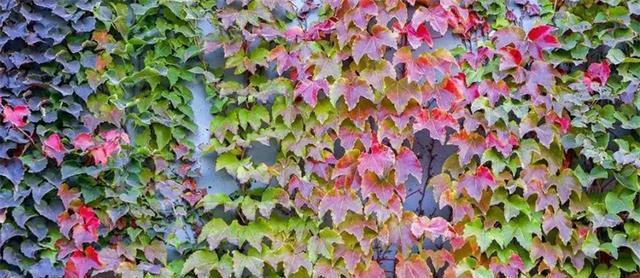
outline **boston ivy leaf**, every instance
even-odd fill
[[[328,192],[321,200],[318,208],[320,217],[327,213],[325,212],[331,211],[333,223],[336,224],[343,222],[348,211],[351,211],[355,213],[362,213],[362,204],[356,198],[354,194],[349,192],[343,193],[335,189]]]
[[[602,85],[606,84],[609,78],[611,72],[609,62],[606,60],[600,63],[594,63],[590,64],[587,71],[584,76],[583,82],[588,89],[592,91],[592,83],[596,83],[602,86]]]
[[[65,208],[68,208],[72,201],[77,200],[80,196],[81,195],[76,188],[70,189],[68,185],[66,183],[59,186],[58,191],[58,197],[60,197]]]
[[[17,236],[22,237],[27,237],[28,235],[25,231],[17,227],[11,223],[4,223],[0,229],[0,246],[2,246],[10,239]]]
[[[28,267],[27,270],[34,278],[57,277],[62,276],[64,272],[62,268],[54,266],[49,258],[43,258],[36,263]]]
[[[156,137],[156,144],[159,150],[163,149],[170,141],[172,137],[171,133],[171,129],[169,127],[159,124],[154,124],[153,127],[154,133]]]
[[[427,97],[435,100],[439,107],[445,110],[449,110],[456,102],[462,99],[465,88],[456,80],[446,77],[440,85],[440,86],[433,90],[426,90]]]
[[[393,166],[395,159],[393,152],[390,148],[383,144],[374,141],[369,152],[361,154],[358,160],[358,165],[357,169],[359,174],[364,177],[365,173],[368,171],[372,172],[378,175],[378,177],[383,177],[385,170],[387,170]]]
[[[362,30],[366,28],[368,22],[371,16],[374,16],[378,14],[378,7],[375,1],[371,0],[362,0],[364,1],[359,1],[356,7],[350,11],[350,13],[348,16],[355,25]]]
[[[381,59],[386,47],[397,48],[397,43],[394,34],[385,27],[380,25],[374,25],[371,29],[371,34],[359,34],[355,39],[353,45],[353,58],[358,63],[365,54],[372,60],[377,60]]]
[[[335,103],[341,95],[344,99],[349,109],[350,110],[354,109],[358,103],[361,97],[366,98],[372,101],[374,100],[374,96],[370,86],[363,80],[359,78],[354,78],[350,79],[345,78],[341,78],[333,84],[330,90],[330,97],[332,102]]]
[[[229,238],[231,231],[228,225],[223,220],[218,218],[215,218],[210,221],[203,227],[201,232],[198,238],[198,242],[202,242],[202,241],[206,240],[208,244],[210,249],[215,250],[218,246],[222,240]]]
[[[535,260],[542,258],[545,263],[550,266],[554,267],[562,255],[562,250],[559,246],[550,244],[542,241],[538,238],[534,236],[531,248],[531,258]]]
[[[542,50],[557,48],[561,46],[556,37],[551,33],[556,29],[548,25],[538,25],[534,27],[529,31],[527,35],[528,39],[532,42],[531,49],[532,54],[539,59],[543,58],[542,57]]]
[[[396,183],[400,184],[406,181],[409,175],[411,175],[417,179],[420,183],[422,180],[422,167],[418,159],[411,149],[406,147],[402,147],[396,156],[396,167],[395,165],[396,173],[395,172],[396,179]]]
[[[509,27],[502,28],[496,31],[494,35],[495,43],[495,48],[500,49],[511,44],[522,41],[525,37],[525,34],[521,27],[511,26]]]
[[[326,93],[330,92],[329,91],[329,86],[326,80],[301,80],[297,85],[294,90],[294,97],[302,97],[305,103],[309,104],[311,107],[315,107],[317,103],[318,99],[318,94],[321,89]]]
[[[234,249],[232,258],[233,260],[233,270],[236,277],[241,277],[244,270],[246,268],[249,272],[257,277],[263,277],[263,267],[264,263],[261,259],[255,256],[248,256],[241,253]]]
[[[56,133],[50,135],[47,139],[43,141],[43,151],[46,156],[50,158],[54,158],[59,166],[62,163],[66,150],[63,145],[60,136]]]
[[[571,227],[571,223],[565,213],[560,210],[556,211],[557,212],[546,211],[544,216],[542,225],[543,231],[547,234],[554,228],[558,230],[559,235],[561,239],[565,244],[571,239],[572,231]]]
[[[411,99],[413,99],[418,103],[421,101],[420,90],[416,84],[412,82],[409,82],[407,78],[404,78],[398,81],[394,79],[388,78],[384,78],[384,92],[386,97],[393,103],[396,110],[399,113],[403,112]]]
[[[11,123],[15,127],[20,128],[25,127],[27,123],[24,119],[24,117],[28,117],[30,115],[30,111],[27,106],[23,105],[19,105],[12,107],[7,105],[3,107],[3,115],[4,117],[3,122],[7,122]]]
[[[423,236],[423,234],[427,236],[427,238],[434,239],[439,236],[446,236],[445,233],[451,228],[447,220],[441,217],[437,217],[429,219],[423,216],[418,218],[411,226],[411,230],[413,234],[417,237]]]
[[[74,251],[67,263],[64,270],[65,274],[65,277],[85,277],[87,273],[93,269],[99,269],[102,264],[98,254],[93,247],[89,246],[84,251],[78,250]]]
[[[79,133],[73,140],[73,144],[76,149],[79,149],[83,151],[93,146],[94,144],[91,134],[87,133]]]
[[[213,252],[206,250],[198,250],[189,256],[186,261],[182,268],[181,275],[185,275],[193,270],[197,277],[201,278],[210,277],[210,272],[214,269],[215,265],[218,261],[218,256]]]
[[[11,159],[7,160],[0,163],[0,174],[8,179],[16,186],[23,180],[24,174],[24,170],[23,165],[21,160],[16,158]]]
[[[167,261],[167,250],[163,242],[159,240],[154,240],[148,245],[144,247],[144,254],[147,259],[151,262],[154,262],[156,259],[164,265],[166,265]]]
[[[634,207],[634,201],[636,194],[632,192],[627,192],[624,191],[620,192],[608,192],[605,197],[605,205],[608,213],[617,214],[624,211],[628,212],[633,211]]]
[[[418,255],[414,254],[407,259],[404,259],[402,255],[397,255],[397,263],[395,273],[399,278],[412,278],[425,277],[428,273],[432,273],[428,266],[425,259]]]
[[[482,196],[482,192],[488,187],[494,187],[496,184],[493,175],[490,170],[490,169],[484,166],[480,166],[476,168],[475,174],[466,174],[460,181],[458,185],[458,191],[463,189],[473,198],[479,202]]]
[[[458,130],[459,128],[458,122],[453,118],[453,116],[444,110],[437,108],[432,109],[425,109],[421,110],[416,119],[416,121],[413,127],[416,132],[426,128],[429,131],[430,137],[439,141],[444,145],[446,137],[447,132],[446,128],[448,127],[454,130]]]
[[[375,195],[382,203],[387,203],[393,194],[395,188],[394,184],[384,179],[379,179],[374,173],[370,172],[366,172],[362,178],[362,182],[361,187],[363,196],[367,197]]]
[[[396,76],[396,72],[390,62],[385,60],[380,60],[378,61],[371,61],[365,64],[364,68],[360,72],[360,76],[371,85],[374,89],[379,90],[383,90],[383,83],[387,77],[395,80]],[[402,111],[401,109],[397,111]]]
[[[463,129],[457,133],[453,134],[449,142],[453,145],[455,145],[459,148],[458,155],[460,165],[465,165],[470,162],[473,156],[482,156],[486,148],[485,143],[485,139],[479,134],[475,132],[469,133]]]

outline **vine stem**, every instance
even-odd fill
[[[426,194],[426,190],[430,179],[432,174],[432,162],[433,160],[436,156],[433,151],[434,147],[434,142],[432,139],[431,142],[428,146],[426,146],[429,155],[428,162],[427,173],[421,192],[421,197],[418,203],[418,213],[420,216],[424,216],[425,210],[424,212],[423,205]]]
[[[28,138],[31,143],[31,144],[35,145],[35,142],[32,137],[21,128],[20,127],[16,127],[20,132]]]

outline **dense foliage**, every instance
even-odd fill
[[[0,105],[2,122],[0,152],[0,277],[86,277],[90,276],[147,277],[615,277],[638,274],[640,263],[640,219],[638,171],[640,164],[640,97],[636,95],[640,84],[640,2],[632,1],[359,0],[299,1],[263,0],[79,0],[0,0]],[[199,160],[207,160],[205,154],[215,154],[215,169],[228,174],[239,186],[233,194],[206,192],[210,184],[196,184]],[[191,140],[202,128],[194,123],[197,113],[211,113],[210,142],[198,147]],[[192,91],[203,86],[211,111],[194,111]],[[265,160],[253,156],[270,145],[276,156]],[[427,210],[431,191],[439,209]]]

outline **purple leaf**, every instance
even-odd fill
[[[18,185],[22,180],[24,176],[24,171],[22,161],[16,158],[14,158],[7,161],[0,163],[0,175],[5,177],[11,181],[14,185]]]
[[[0,229],[0,247],[2,246],[10,239],[17,236],[22,237],[27,237],[28,235],[26,231],[19,228],[14,225],[15,224],[9,223],[4,223]]]

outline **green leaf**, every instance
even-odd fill
[[[159,150],[162,150],[171,141],[172,137],[170,128],[160,124],[153,124],[153,128],[156,140],[156,143]]]
[[[217,206],[222,205],[226,205],[232,202],[229,196],[226,194],[218,193],[220,194],[208,194],[198,203],[198,207],[204,207],[204,211],[210,211],[216,208]]]
[[[206,250],[198,250],[189,256],[184,264],[182,268],[181,275],[185,275],[192,271],[196,274],[198,278],[210,277],[210,273],[213,269],[218,261],[216,253]]]
[[[227,224],[221,218],[215,218],[210,221],[203,227],[201,232],[198,238],[198,242],[207,241],[208,245],[211,250],[215,250],[223,240],[227,240],[231,235],[232,232]]]
[[[626,56],[620,49],[616,48],[611,48],[608,52],[606,56],[607,58],[611,63],[616,65],[622,63],[626,57]]]
[[[619,192],[608,192],[605,198],[605,202],[606,208],[609,213],[617,214],[624,211],[630,212],[634,210],[634,200],[636,195],[635,192],[624,192],[617,193]]]

